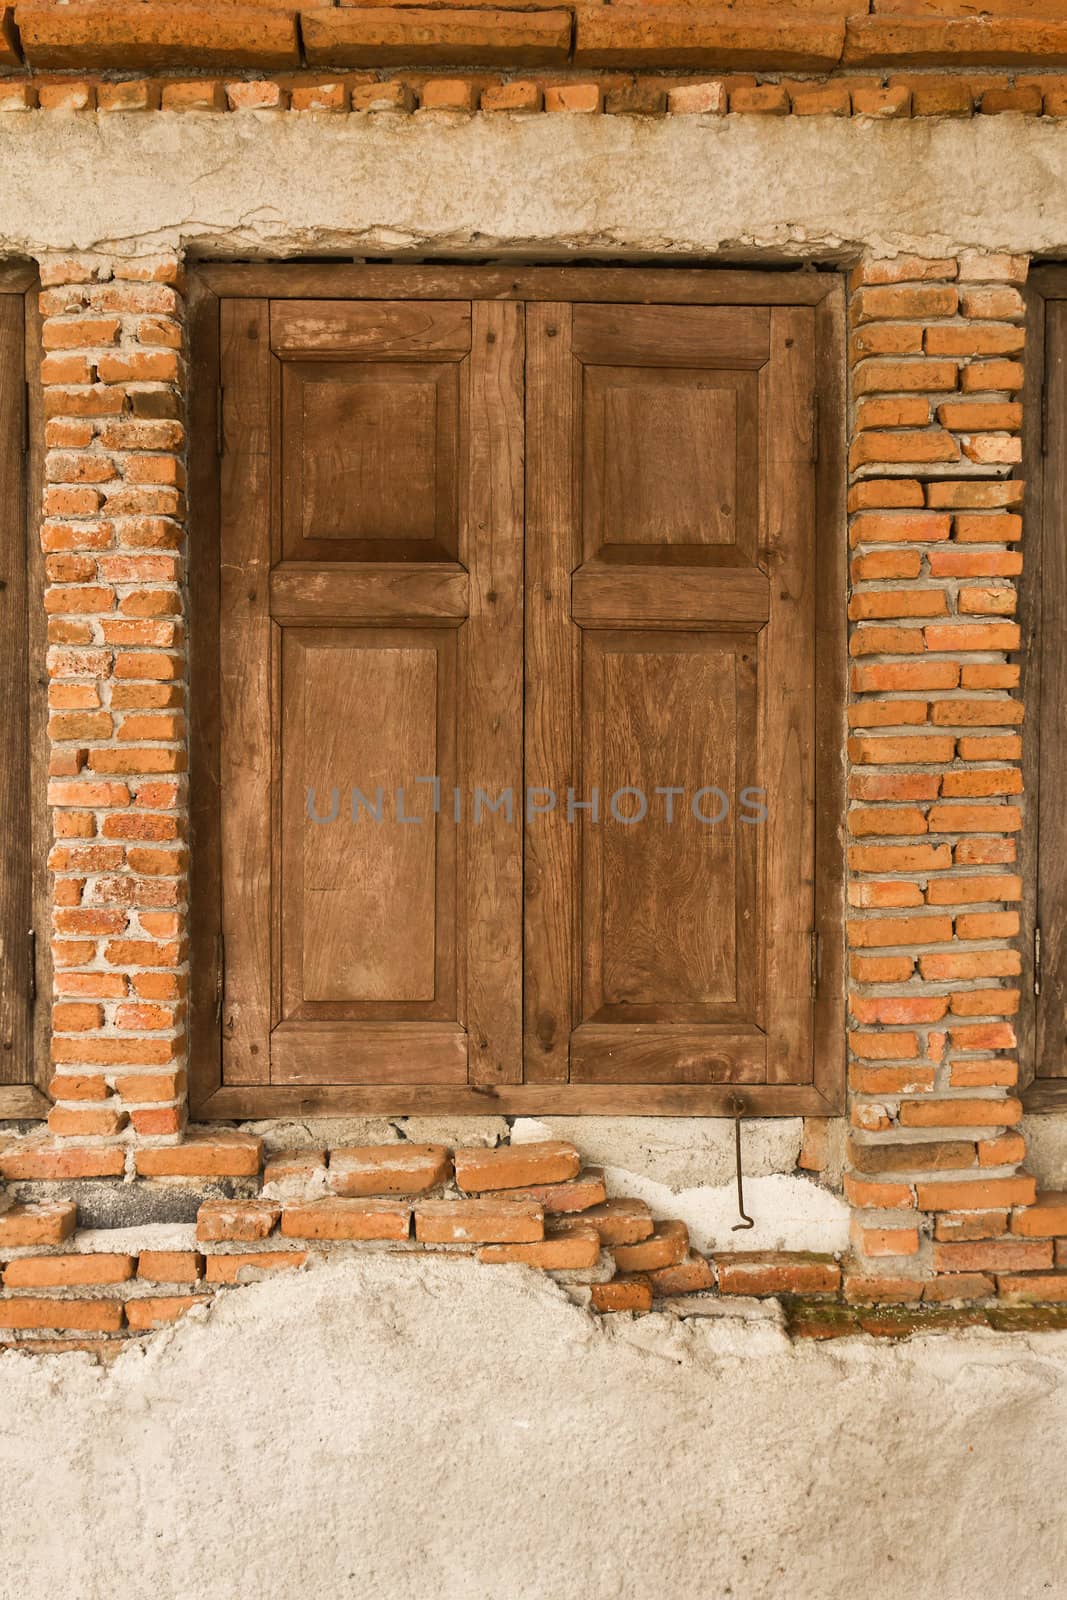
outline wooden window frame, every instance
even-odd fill
[[[24,855],[20,854],[1,898],[0,913],[13,928],[10,958],[15,977],[5,998],[12,1010],[3,1017],[2,1034],[11,1038],[18,1081],[0,1083],[0,1121],[45,1117],[50,1107],[49,1021],[51,985],[47,859],[50,839],[47,799],[47,687],[44,669],[47,641],[44,605],[45,569],[38,531],[42,459],[43,420],[39,368],[40,340],[37,272],[29,264],[0,264],[0,294],[12,308],[12,326],[5,319],[4,344],[22,355],[14,373],[0,372],[0,505],[14,507],[13,514],[0,520],[0,573],[4,586],[0,601],[0,726],[5,740],[0,767],[0,816],[14,820],[28,816],[30,836]]]
[[[218,624],[220,300],[232,298],[460,299],[726,305],[789,305],[815,308],[817,411],[816,524],[818,579],[816,587],[816,822],[815,917],[817,981],[812,1082],[743,1086],[746,1113],[753,1116],[840,1115],[845,1100],[845,939],[844,858],[847,588],[844,281],[837,272],[622,266],[307,265],[273,264],[202,264],[191,273],[189,310],[192,361],[190,403],[191,897],[191,1112],[199,1120],[286,1116],[392,1114],[573,1115],[605,1113],[578,1085],[522,1084],[495,1088],[271,1085],[239,1087],[222,1083],[220,1051],[220,871],[218,825],[218,681],[210,645]],[[612,1115],[732,1115],[737,1086],[616,1086]]]
[[[1046,470],[1048,434],[1046,308],[1050,301],[1067,302],[1067,265],[1051,265],[1034,268],[1024,291],[1027,304],[1025,376],[1023,394],[1023,460],[1021,474],[1026,484],[1024,560],[1019,592],[1020,652],[1020,695],[1027,712],[1022,726],[1023,756],[1024,825],[1020,841],[1020,870],[1022,878],[1020,1009],[1016,1024],[1020,1061],[1019,1084],[1026,1112],[1067,1112],[1067,1079],[1043,1078],[1039,1070],[1036,981],[1036,937],[1039,924],[1040,800],[1040,737],[1043,553],[1046,530],[1053,527],[1049,476]]]

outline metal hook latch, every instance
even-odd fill
[[[741,1120],[746,1108],[744,1100],[739,1096],[733,1095],[728,1102],[729,1108],[734,1117],[735,1131],[735,1154],[737,1199],[738,1211],[742,1220],[733,1226],[732,1232],[754,1228],[755,1220],[748,1216],[745,1210],[743,1186],[742,1161]]]

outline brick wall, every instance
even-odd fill
[[[956,259],[869,261],[853,274],[850,304],[853,423],[850,448],[851,666],[849,813],[851,1171],[846,1180],[857,1260],[850,1293],[887,1299],[982,1297],[993,1292],[997,1267],[1052,1265],[1051,1246],[1024,1246],[1009,1234],[1009,1210],[1034,1200],[1034,1180],[1024,1173],[1013,1019],[1019,1004],[1017,840],[1022,823],[1017,652],[1016,581],[1021,568],[1022,484],[1009,475],[1020,459],[1024,258],[967,255]]]
[[[41,537],[46,556],[51,759],[49,797],[53,817],[54,963],[52,1134],[86,1143],[79,1171],[96,1175],[123,1173],[129,1127],[138,1140],[174,1139],[184,1123],[186,820],[185,628],[182,577],[184,521],[183,308],[178,261],[169,256],[145,260],[47,259],[41,263],[46,482]]]

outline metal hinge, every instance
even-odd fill
[[[814,391],[812,398],[812,431],[810,445],[810,461],[816,464],[819,460],[820,434],[820,392]]]
[[[1037,926],[1034,930],[1033,943],[1033,992],[1036,997],[1041,994],[1042,964],[1041,928]]]
[[[36,957],[36,932],[32,927],[28,932],[28,1001],[31,1006],[35,1003],[37,996]]]
[[[820,936],[818,932],[813,930],[810,937],[810,968],[811,994],[812,998],[817,997],[819,985],[820,971]]]
[[[225,947],[223,935],[219,934],[216,940],[215,1014],[216,1024],[221,1024],[225,987]]]
[[[220,458],[224,453],[225,446],[224,429],[224,389],[220,384],[217,389],[216,406],[216,446],[217,454]]]

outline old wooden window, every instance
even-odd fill
[[[837,283],[832,277],[593,269],[207,268],[197,290],[193,594],[196,1016],[193,1088],[199,1114],[328,1109],[718,1113],[740,1092],[753,1112],[835,1110],[842,1056],[840,845],[842,567]]]
[[[1067,267],[1036,269],[1029,286],[1023,475],[1027,481],[1025,557],[1021,590],[1022,654],[1022,694],[1027,708],[1023,732],[1026,824],[1022,837],[1024,901],[1022,1003],[1019,1021],[1021,1075],[1028,1110],[1067,1109],[1067,825],[1063,794],[1067,763],[1067,505]]]
[[[48,986],[48,924],[42,917],[46,872],[45,759],[42,746],[47,720],[43,671],[44,647],[43,564],[37,532],[35,497],[39,472],[30,457],[30,440],[36,437],[37,386],[26,381],[38,364],[34,274],[29,267],[0,266],[0,840],[0,1109],[0,1118],[43,1116],[50,1104],[42,1091],[49,1078],[46,1027]]]

